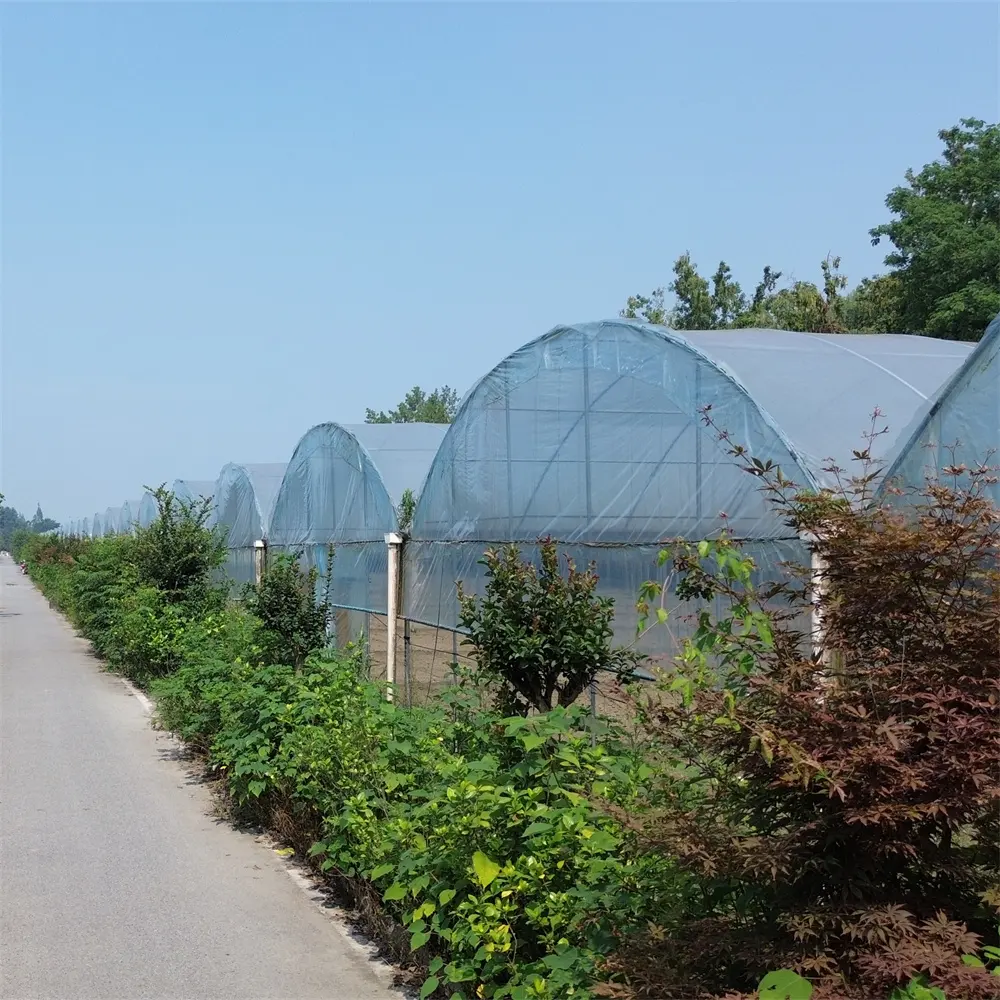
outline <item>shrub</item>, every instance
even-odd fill
[[[609,744],[593,748],[581,709],[557,710],[548,716],[509,719],[476,710],[461,691],[452,691],[434,708],[407,709],[386,701],[379,685],[364,680],[361,659],[328,652],[308,658],[301,671],[285,665],[256,669],[209,660],[186,664],[154,685],[161,720],[208,747],[236,802],[248,816],[264,820],[278,812],[296,840],[316,838],[312,853],[325,869],[349,880],[371,879],[386,910],[407,928],[410,944],[427,970],[424,996],[440,987],[465,998],[585,998],[597,956],[614,945],[616,929],[642,922],[652,900],[658,908],[683,908],[682,884],[672,864],[661,859],[632,859],[621,825],[588,802],[592,789],[630,809],[647,774],[640,760]]]
[[[766,969],[785,966],[816,979],[818,996],[874,998],[924,973],[951,997],[1000,997],[1000,981],[967,958],[994,929],[1000,898],[1000,777],[996,768],[1000,725],[1000,580],[996,560],[1000,518],[985,489],[995,481],[987,471],[955,469],[953,485],[933,481],[901,508],[890,502],[860,508],[841,496],[803,494],[776,480],[774,494],[793,530],[813,534],[826,569],[820,586],[754,590],[746,558],[741,572],[719,571],[734,561],[731,541],[675,546],[670,556],[690,595],[726,597],[734,612],[724,621],[702,612],[697,633],[659,701],[641,703],[651,735],[675,771],[689,776],[683,793],[664,767],[663,808],[635,824],[646,848],[675,858],[703,882],[705,905],[699,919],[677,929],[667,946],[648,934],[624,948],[613,968],[640,993],[664,998],[672,988],[745,989]],[[819,611],[823,655],[809,656],[810,640],[793,617],[767,601],[779,595],[797,612]]]
[[[244,603],[248,610],[259,618],[263,625],[261,639],[264,662],[281,663],[300,667],[309,654],[327,645],[327,633],[332,620],[332,609],[328,598],[333,561],[332,550],[327,562],[329,567],[325,595],[321,600],[316,597],[318,574],[315,567],[303,570],[298,556],[286,553],[277,554],[269,563],[260,585],[247,585],[244,594]]]
[[[561,575],[556,545],[549,538],[540,540],[540,568],[522,560],[517,545],[486,552],[482,561],[488,576],[483,598],[465,593],[459,583],[460,625],[468,634],[463,644],[470,648],[480,673],[497,687],[498,707],[503,714],[526,714],[531,708],[544,713],[556,706],[570,706],[588,687],[602,668],[624,679],[632,674],[641,657],[629,649],[612,646],[614,600],[596,595],[598,578],[593,565],[582,572],[567,558],[567,576]]]
[[[211,585],[212,573],[225,562],[226,550],[224,536],[206,526],[212,509],[210,500],[191,502],[181,500],[162,486],[152,491],[157,503],[158,515],[150,526],[137,528],[132,547],[132,557],[138,585],[159,589],[167,602],[200,605],[209,602],[221,603],[221,591]]]

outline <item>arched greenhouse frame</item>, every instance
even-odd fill
[[[887,455],[900,431],[968,355],[972,345],[901,335],[823,335],[764,330],[683,332],[622,320],[558,327],[514,352],[477,383],[464,400],[432,464],[418,503],[404,561],[403,607],[407,619],[450,629],[458,628],[456,580],[475,593],[485,584],[480,560],[486,547],[513,541],[534,555],[539,537],[550,536],[580,565],[596,560],[602,591],[616,599],[618,639],[630,639],[635,633],[634,603],[641,583],[656,575],[656,557],[664,538],[711,538],[725,522],[765,575],[774,576],[785,561],[809,565],[807,543],[792,534],[718,436],[723,430],[752,457],[779,465],[785,475],[807,489],[836,485],[828,457],[850,473],[853,451],[861,447],[877,406],[893,432],[875,440],[876,457]],[[655,642],[671,643],[669,632],[659,631]]]

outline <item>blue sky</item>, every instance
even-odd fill
[[[466,388],[505,355],[558,323],[615,316],[627,295],[668,282],[672,260],[687,249],[706,271],[724,257],[751,288],[765,263],[810,280],[827,252],[839,254],[852,281],[879,269],[884,250],[870,247],[867,230],[885,219],[884,197],[905,171],[938,155],[937,130],[968,116],[999,120],[997,4],[801,3],[652,4],[9,4],[2,8],[2,438],[0,490],[29,515],[37,501],[56,518],[87,515],[140,494],[142,483],[213,478],[226,461],[285,462],[301,434],[320,420],[360,422],[366,406],[389,408],[414,384]]]

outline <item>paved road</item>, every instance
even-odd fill
[[[386,1000],[396,996],[385,973],[289,877],[282,863],[269,848],[213,819],[211,797],[178,762],[174,741],[151,730],[143,705],[89,655],[86,647],[9,560],[0,564],[0,1000]]]

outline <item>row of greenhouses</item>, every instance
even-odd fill
[[[634,634],[634,601],[640,585],[656,573],[656,557],[663,539],[711,537],[724,523],[754,556],[761,573],[777,573],[787,561],[809,564],[808,544],[790,531],[731,452],[732,443],[744,446],[747,457],[780,466],[786,476],[805,487],[837,486],[837,467],[849,473],[877,408],[889,432],[874,438],[874,456],[891,474],[916,485],[931,470],[959,461],[986,462],[1000,440],[999,316],[978,345],[907,335],[829,335],[760,330],[685,332],[620,320],[557,327],[508,356],[471,387],[452,424],[318,425],[303,435],[287,464],[227,464],[214,482],[174,481],[172,489],[181,498],[211,497],[214,523],[226,531],[230,579],[242,583],[254,579],[256,550],[298,552],[324,574],[329,568],[333,602],[346,610],[386,615],[390,600],[388,544],[401,534],[399,605],[403,619],[447,629],[458,628],[457,580],[472,592],[483,586],[482,552],[490,546],[515,541],[530,555],[541,537],[551,537],[578,563],[596,562],[602,591],[616,599],[619,635]],[[155,499],[148,494],[68,525],[72,533],[97,537],[148,525],[156,515]],[[401,501],[406,490],[418,497],[411,521],[401,533]]]

